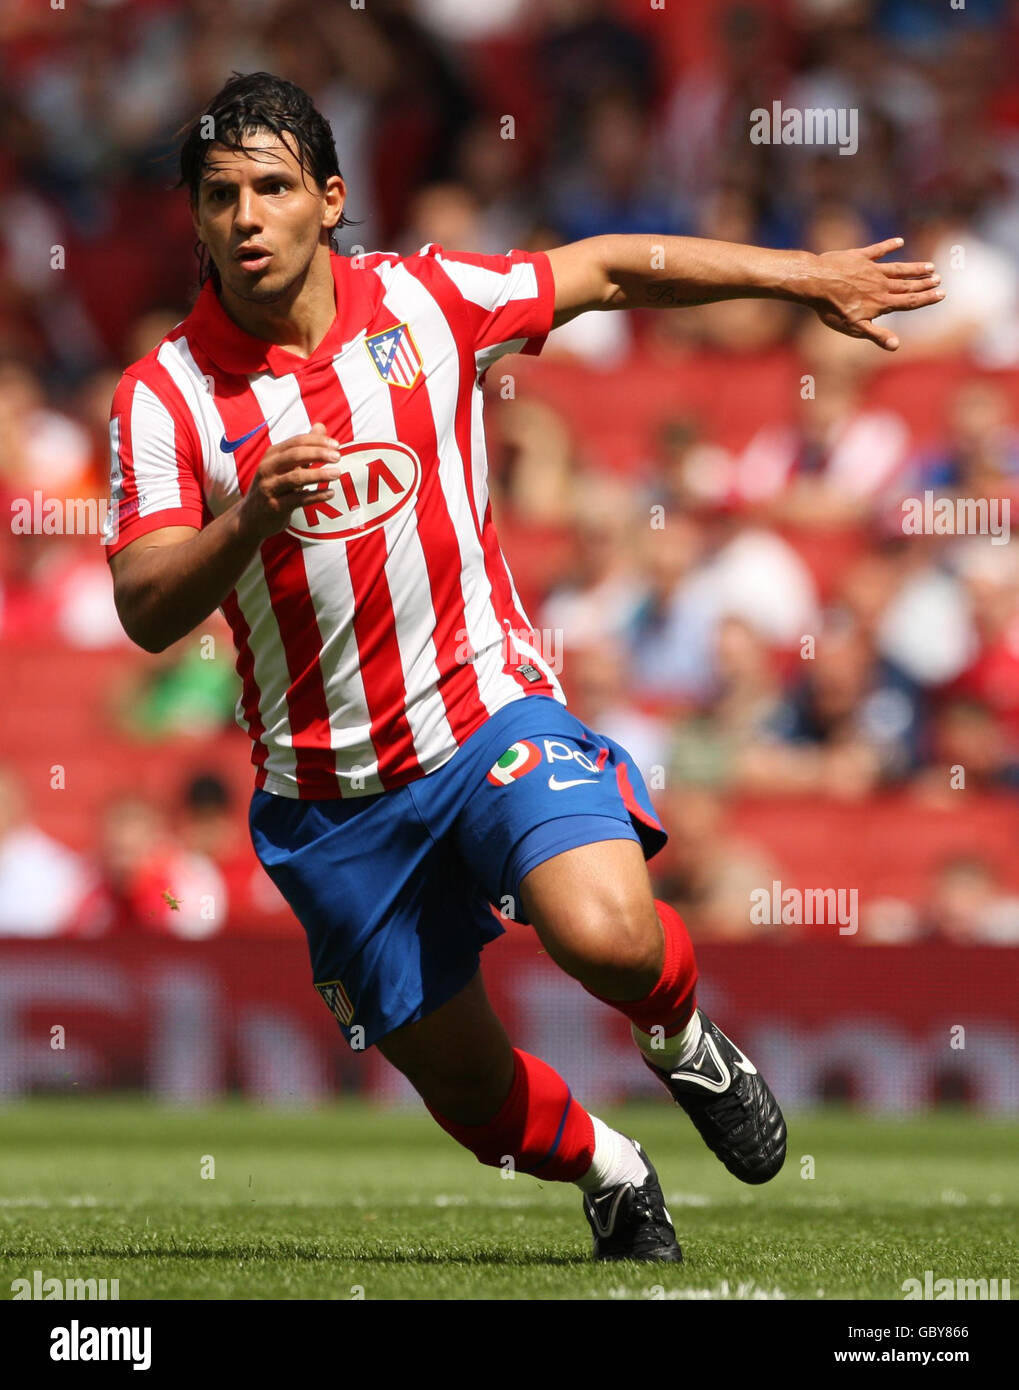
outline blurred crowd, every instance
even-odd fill
[[[171,769],[167,768],[167,796],[161,803],[141,795],[122,794],[108,801],[90,849],[76,853],[33,821],[24,782],[11,767],[0,766],[0,936],[39,937],[58,935],[82,939],[152,934],[197,941],[228,932],[278,932],[289,924],[289,909],[252,855],[243,818],[225,781],[210,773],[193,775],[181,786],[171,783]]]
[[[947,291],[943,304],[895,325],[904,345],[894,356],[831,333],[807,313],[770,299],[582,317],[552,333],[540,364],[524,363],[514,397],[487,383],[495,516],[535,628],[561,636],[562,680],[572,708],[634,753],[674,837],[655,867],[658,886],[710,937],[752,936],[747,894],[782,873],[770,850],[729,830],[726,811],[738,802],[799,797],[859,803],[905,792],[928,804],[1019,789],[1019,566],[1006,529],[1019,466],[1019,7],[1007,0],[969,0],[963,10],[919,0],[692,0],[658,9],[635,0],[372,0],[362,12],[342,0],[88,0],[62,10],[11,0],[0,11],[0,493],[5,515],[33,497],[103,501],[108,493],[108,410],[118,374],[186,315],[196,291],[194,237],[173,159],[175,134],[233,71],[270,70],[300,83],[331,122],[348,193],[343,248],[413,251],[426,242],[482,252],[543,248],[610,231],[692,235],[824,251],[905,235],[907,258],[935,260]],[[243,807],[199,765],[171,810],[140,799],[110,803],[89,853],[73,851],[43,829],[44,812],[13,747],[0,746],[0,935],[158,930],[197,938],[280,910],[247,845]],[[45,641],[93,651],[125,649],[96,533],[0,529],[0,648]],[[992,857],[966,852],[943,864],[924,898],[872,919],[870,938],[1019,942],[1019,887]],[[185,641],[158,659],[145,657],[116,717],[122,738],[212,737],[234,719],[233,673]],[[577,384],[617,404],[625,428],[629,384],[650,364],[681,379],[695,362],[707,383],[703,410],[664,409],[646,457],[620,468],[588,438],[566,398]],[[858,110],[859,150],[750,143],[750,112],[773,105]],[[979,502],[984,535],[903,528],[904,498]],[[710,404],[735,363],[768,404],[767,419],[740,434]]]

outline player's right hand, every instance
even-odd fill
[[[339,441],[329,436],[324,425],[320,422],[313,424],[311,431],[271,446],[263,456],[239,505],[245,531],[259,541],[281,532],[288,526],[292,511],[299,505],[307,504],[312,495],[316,502],[332,499],[334,492],[328,485],[338,478],[344,470],[337,466],[341,456]]]

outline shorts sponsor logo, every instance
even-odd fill
[[[335,980],[330,982],[315,983],[315,987],[332,1013],[339,1023],[348,1027],[353,1019],[354,1009],[349,997],[341,981]]]
[[[597,763],[581,751],[562,741],[545,738],[544,743],[545,758],[549,763],[562,762],[569,762],[577,765],[589,774],[599,773],[602,769]],[[570,772],[575,770],[572,766]],[[594,780],[591,778],[583,780]]]
[[[577,777],[566,776],[561,778],[555,772],[547,779],[550,790],[559,791],[585,783],[595,783],[603,769],[602,764],[609,751],[604,749],[597,763],[577,748],[562,740],[544,738],[541,748],[526,739],[513,744],[487,773],[487,782],[497,786],[505,786],[525,775],[543,760],[549,763],[569,763],[569,773],[575,773],[578,767],[590,775]]]
[[[486,778],[489,783],[496,786],[505,786],[518,779],[534,768],[541,760],[541,753],[534,743],[526,740],[515,742],[506,750],[488,772]]]

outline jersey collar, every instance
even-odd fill
[[[338,309],[327,333],[312,355],[307,358],[245,332],[227,315],[216,293],[211,279],[206,280],[189,318],[190,332],[207,355],[223,370],[231,374],[248,375],[267,371],[277,377],[301,371],[323,360],[331,359],[343,347],[343,325],[346,296],[343,280],[346,258],[330,252],[330,260]]]

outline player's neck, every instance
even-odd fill
[[[239,327],[250,335],[267,341],[303,357],[310,357],[325,337],[333,323],[337,310],[335,287],[329,254],[314,257],[303,280],[295,284],[285,297],[269,303],[259,303],[240,298],[225,287],[220,289],[219,300],[224,310]]]

